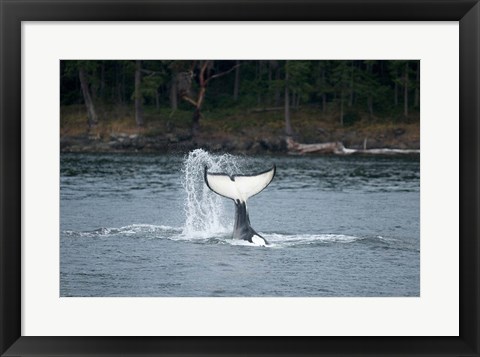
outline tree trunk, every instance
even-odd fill
[[[399,103],[398,97],[399,95],[399,83],[401,74],[399,74],[399,70],[397,69],[395,69],[394,86],[394,106],[397,107]]]
[[[394,106],[397,107],[398,105],[398,84],[399,83],[395,82],[394,91]]]
[[[285,132],[287,136],[292,136],[292,131],[290,117],[290,103],[289,86],[288,79],[289,81],[288,64],[288,60],[285,65],[285,96],[284,100],[285,106]]]
[[[237,59],[236,64],[237,66],[235,70],[235,77],[234,86],[233,99],[234,101],[238,101],[239,96],[240,78],[240,61],[238,60]]]
[[[181,98],[193,105],[195,109],[193,114],[192,121],[192,135],[196,135],[200,128],[201,109],[205,97],[206,91],[207,86],[210,80],[223,76],[227,74],[237,68],[235,66],[226,71],[220,73],[216,73],[211,75],[209,74],[213,64],[213,62],[208,60],[206,61],[201,61],[199,65],[200,67],[200,71],[198,76],[199,84],[199,91],[196,100],[190,97],[190,94],[188,90],[182,90],[181,81],[179,84],[179,91]],[[194,70],[195,62],[191,69]]]
[[[156,110],[159,110],[160,108],[160,95],[158,89],[155,92],[155,98]]]
[[[121,104],[123,104],[122,100],[121,89],[121,72],[119,64],[117,63],[115,66],[115,93],[116,103]]]
[[[178,96],[177,89],[177,74],[175,73],[172,77],[171,81],[170,92],[170,104],[172,111],[174,111],[178,109],[178,105],[177,94]]]
[[[103,100],[105,97],[105,61],[102,61],[101,68],[101,73],[100,90],[100,98]]]
[[[344,124],[344,93],[342,89],[340,100],[340,125],[343,126]]]
[[[137,126],[142,127],[144,126],[143,107],[143,97],[141,91],[141,62],[140,60],[136,60],[135,73],[135,96],[134,94],[135,100],[135,118]]]
[[[322,71],[322,84],[324,88],[323,87],[322,100],[322,111],[324,115],[326,112],[326,101],[325,84],[326,83],[325,76],[325,69],[323,66]]]
[[[271,85],[271,84],[274,78],[275,70],[273,66],[273,62],[269,60],[268,65],[268,85],[270,89]],[[273,98],[273,103],[270,103],[271,99],[270,97],[267,104],[266,102],[265,105],[266,105],[270,104],[275,105],[276,98]]]
[[[405,63],[404,83],[404,114],[405,118],[407,118],[409,113],[408,112],[408,88],[409,84],[408,77],[408,62]]]
[[[416,78],[415,93],[414,104],[415,108],[418,108],[420,104],[420,62],[418,62],[417,67],[416,74]]]
[[[192,123],[192,135],[196,135],[199,132],[200,128],[201,109],[205,96],[207,83],[209,78],[208,77],[207,70],[210,64],[209,61],[206,61],[202,64],[199,76],[200,87],[197,99],[195,103],[195,109],[193,114]]]
[[[278,106],[281,105],[281,95],[280,86],[276,85],[275,87],[274,98],[274,106]],[[275,80],[280,80],[281,76],[280,75],[280,69],[277,67],[275,71]]]
[[[350,93],[348,106],[351,107],[353,106],[354,100],[354,63],[352,60],[351,65],[351,69],[350,88]]]
[[[112,102],[116,102],[118,99],[118,86],[119,82],[118,75],[118,67],[116,62],[114,65],[114,75],[115,81],[114,88],[112,88],[111,95]]]
[[[371,92],[372,91],[368,91],[367,105],[368,107],[370,119],[371,118],[373,117],[373,96]],[[368,63],[367,66],[367,71],[370,76],[373,76],[373,65],[370,63]]]
[[[260,82],[260,62],[262,61],[255,61],[255,81],[256,83]],[[261,98],[260,89],[259,91],[257,87],[256,93],[257,101],[257,106],[261,106]]]
[[[122,103],[126,103],[126,80],[125,69],[126,65],[127,64],[123,63],[122,68],[122,82],[121,89],[122,87],[121,93]]]
[[[200,121],[201,113],[199,108],[197,106],[194,111],[193,116],[192,131],[192,135],[196,136],[195,135],[199,133],[200,127]]]
[[[93,102],[91,96],[87,79],[83,68],[79,68],[79,78],[81,85],[82,92],[87,111],[87,115],[88,121],[87,121],[89,129],[94,126],[98,123],[98,119],[95,110]]]
[[[368,98],[368,106],[370,118],[373,117],[373,100],[371,95],[369,95]]]

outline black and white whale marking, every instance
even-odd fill
[[[204,177],[205,181],[210,190],[226,198],[232,199],[235,204],[235,221],[233,235],[233,239],[239,239],[248,241],[257,245],[268,245],[267,241],[251,227],[247,207],[247,199],[257,194],[267,187],[273,179],[275,175],[276,169],[275,165],[270,169],[254,175],[230,175],[222,173],[209,173],[207,167],[205,167]]]

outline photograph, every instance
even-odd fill
[[[41,355],[52,356],[188,355],[193,356],[479,356],[479,242],[478,238],[480,111],[480,0],[378,1],[203,1],[19,1],[0,0],[3,25],[0,29],[0,81],[4,90],[0,90],[0,200],[0,288],[0,357]]]
[[[283,59],[261,60],[60,60],[60,263],[59,290],[62,297],[420,297],[420,60],[287,60]]]

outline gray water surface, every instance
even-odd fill
[[[150,296],[154,297],[215,296],[301,296],[310,297],[333,296],[420,296],[419,204],[420,174],[418,157],[263,156],[252,158],[226,156],[220,157],[203,153],[202,159],[186,163],[186,157],[179,155],[133,154],[61,154],[60,296]],[[211,193],[203,184],[203,165],[217,162],[228,170],[263,170],[276,163],[277,173],[273,181],[265,190],[248,201],[251,225],[271,243],[268,247],[259,247],[231,239],[233,220],[233,202]]]

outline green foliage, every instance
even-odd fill
[[[288,61],[286,66],[288,66],[289,78],[289,87],[292,91],[294,93],[300,96],[303,101],[308,101],[309,97],[313,90],[312,79],[312,61]]]
[[[167,83],[171,75],[168,67],[168,63],[164,63],[161,61],[143,61],[142,76],[142,84],[141,91],[143,96],[152,100],[153,101],[156,99],[159,88]]]
[[[345,126],[363,118],[379,120],[383,117],[401,116],[405,98],[405,85],[410,110],[418,112],[414,99],[418,94],[419,86],[419,61],[409,60],[288,60],[240,60],[239,97],[235,101],[233,97],[235,82],[235,71],[227,71],[235,66],[236,61],[230,60],[212,61],[211,75],[229,72],[208,82],[202,110],[213,116],[217,113],[244,113],[254,109],[269,108],[278,108],[284,105],[285,74],[287,69],[289,75],[288,84],[291,98],[295,98],[295,104],[319,109],[325,100],[327,110],[339,111],[339,101],[343,101]],[[65,60],[60,63],[61,84],[61,106],[84,104],[78,76],[81,67],[84,71],[88,80],[93,102],[97,104],[119,106],[133,106],[134,92],[135,60]],[[172,113],[172,89],[179,74],[185,73],[191,76],[190,95],[194,99],[199,90],[198,79],[200,61],[188,60],[142,60],[141,94],[144,100],[145,110],[158,107]],[[176,99],[178,110],[184,113],[192,113],[192,105],[178,96]],[[282,114],[275,116],[276,120],[283,121]]]
[[[332,86],[336,92],[341,92],[339,93],[346,92],[350,88],[351,78],[353,69],[352,68],[352,61],[340,61],[334,66],[333,66],[330,78],[331,78]]]

